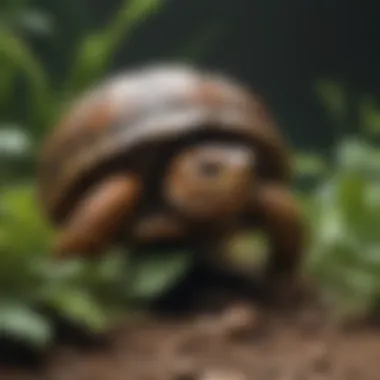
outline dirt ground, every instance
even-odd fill
[[[79,350],[73,347],[58,347],[50,352],[43,369],[33,378],[30,373],[3,371],[0,375],[0,379],[99,380],[241,380],[247,379],[268,380],[320,380],[324,379],[343,380],[380,380],[380,329],[368,324],[353,326],[346,326],[335,324],[320,311],[309,307],[295,313],[281,316],[277,313],[259,311],[243,303],[234,303],[213,314],[203,312],[185,319],[151,318],[137,318],[135,322],[123,322],[121,326],[107,333],[104,347]]]

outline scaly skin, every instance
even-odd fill
[[[269,234],[271,246],[268,265],[264,274],[264,287],[268,292],[270,297],[276,299],[280,302],[294,296],[302,290],[302,282],[300,276],[300,272],[303,256],[305,252],[305,227],[299,206],[287,187],[277,184],[265,184],[258,189],[254,196],[252,211],[253,215],[257,214],[264,230]]]
[[[63,227],[54,250],[55,257],[63,258],[79,254],[90,258],[96,256],[109,245],[113,242],[115,235],[119,229],[121,224],[132,217],[141,192],[139,180],[132,176],[127,174],[121,174],[109,178],[95,187],[77,206],[69,217]]]

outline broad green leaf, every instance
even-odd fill
[[[52,292],[51,298],[48,303],[59,312],[73,320],[84,323],[94,329],[103,329],[107,323],[107,310],[98,302],[93,297],[90,292],[79,287],[73,287],[68,286],[59,288],[54,292]]]
[[[24,305],[9,304],[0,302],[0,333],[6,334],[20,339],[38,347],[45,347],[50,341],[52,337],[52,327],[47,320],[43,318],[38,314],[32,311],[31,309]]]
[[[51,237],[51,230],[42,216],[37,206],[34,187],[25,185],[24,186],[12,187],[3,190],[0,196],[0,213],[1,217],[0,224],[0,228],[2,231],[3,239],[0,244],[5,250],[26,254],[27,255],[31,253],[40,254],[44,254],[48,251]]]

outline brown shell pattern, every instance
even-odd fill
[[[156,149],[160,149],[160,142],[175,138],[205,128],[228,130],[242,134],[262,148],[265,155],[264,161],[269,177],[287,182],[290,175],[288,151],[283,139],[260,100],[242,86],[225,77],[210,73],[204,73],[190,67],[175,65],[162,66],[150,66],[128,73],[123,73],[113,77],[101,85],[82,96],[66,114],[45,141],[41,155],[39,177],[39,197],[48,214],[52,214],[57,207],[64,201],[69,191],[85,172],[89,172],[106,160],[126,152],[133,147],[143,144],[155,142]]]

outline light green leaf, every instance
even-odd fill
[[[357,223],[362,221],[365,201],[364,196],[365,198],[366,183],[364,178],[359,174],[354,173],[350,175],[342,174],[338,186],[337,203],[337,207],[340,209],[343,216],[351,225],[356,225]]]
[[[353,171],[360,171],[366,168],[367,164],[370,163],[372,150],[370,146],[363,141],[355,138],[345,138],[339,145],[336,151],[336,159],[339,166],[342,170]]]
[[[24,129],[19,126],[7,124],[0,124],[0,156],[7,156],[16,157],[24,155],[29,152],[31,146],[31,142],[30,138],[26,133]]]
[[[4,189],[0,195],[0,228],[3,238],[0,242],[0,249],[2,246],[5,251],[23,254],[27,256],[32,252],[39,255],[44,254],[48,251],[51,241],[51,230],[46,221],[42,217],[37,206],[34,187],[30,185],[21,185],[16,187],[12,186]]]
[[[97,302],[89,292],[79,287],[73,287],[67,286],[58,288],[52,294],[48,304],[56,309],[56,310],[69,318],[79,322],[84,323],[94,329],[103,329],[107,324],[107,310],[103,309],[101,304]]]
[[[0,306],[0,333],[6,334],[15,337],[19,338],[38,347],[44,347],[49,343],[52,337],[52,327],[46,320],[26,306],[24,305],[7,304],[2,303]]]

